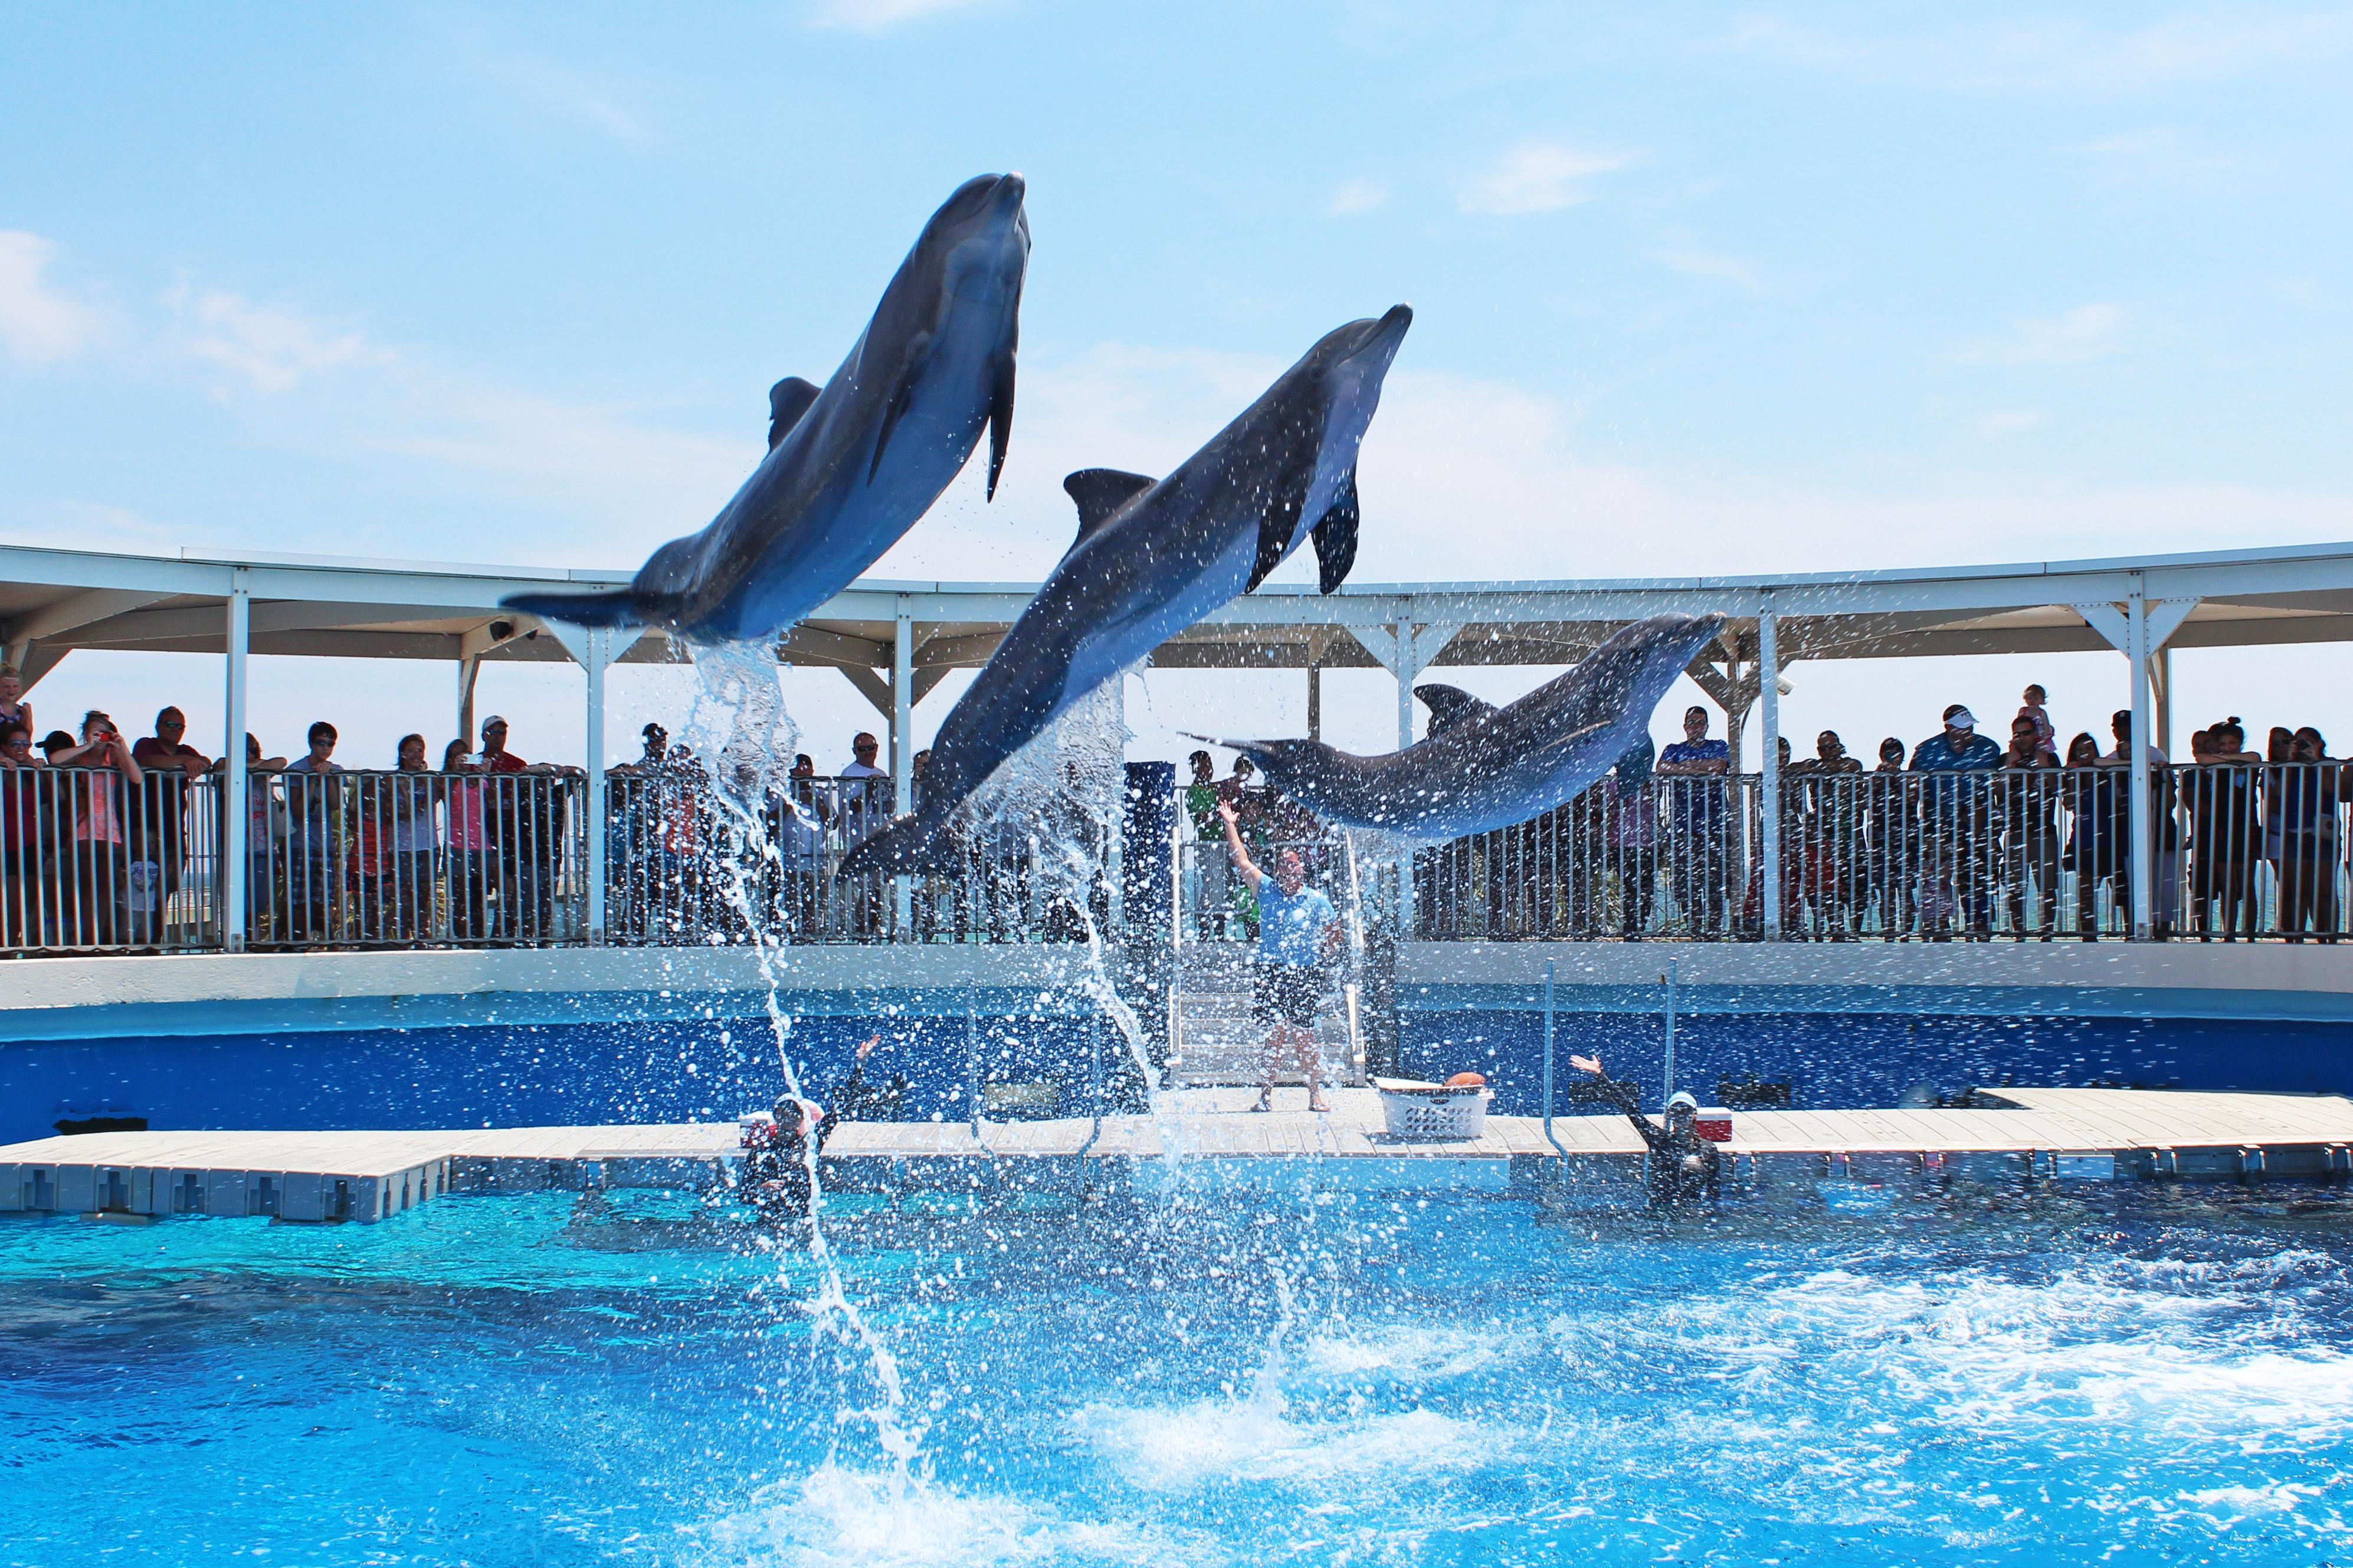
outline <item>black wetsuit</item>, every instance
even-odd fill
[[[1610,1084],[1606,1087],[1613,1102],[1626,1115],[1651,1152],[1649,1181],[1651,1202],[1658,1205],[1686,1205],[1717,1197],[1721,1152],[1716,1144],[1692,1132],[1678,1135],[1640,1113],[1638,1093],[1631,1084]]]
[[[832,1089],[828,1098],[832,1121],[898,1121],[908,1082],[903,1075],[895,1075],[887,1087],[870,1084],[863,1078],[863,1063],[855,1064],[849,1077]]]

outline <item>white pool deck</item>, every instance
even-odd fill
[[[696,1187],[724,1177],[736,1152],[733,1123],[412,1131],[101,1132],[0,1146],[0,1208],[134,1221],[179,1214],[372,1223],[445,1194],[629,1186]],[[1992,1092],[2007,1104],[1978,1109],[1741,1111],[1726,1148],[1736,1176],[1766,1169],[1825,1176],[1967,1172],[1973,1174],[2253,1177],[2353,1175],[2353,1102],[2340,1097],[2007,1087]],[[1330,1113],[1308,1112],[1303,1089],[1282,1089],[1273,1112],[1253,1113],[1250,1089],[1198,1089],[1166,1096],[1162,1115],[1040,1121],[842,1124],[823,1145],[827,1164],[863,1186],[977,1185],[983,1176],[1060,1162],[1100,1170],[1176,1157],[1222,1162],[1322,1159],[1499,1165],[1538,1180],[1563,1164],[1627,1167],[1643,1146],[1621,1116],[1556,1117],[1553,1146],[1539,1118],[1492,1116],[1475,1140],[1402,1142],[1386,1137],[1374,1090],[1338,1089]],[[1397,1185],[1415,1185],[1415,1165],[1392,1166]]]

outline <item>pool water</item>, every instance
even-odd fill
[[[882,1451],[875,1363],[805,1307],[820,1280],[804,1250],[767,1248],[730,1213],[680,1195],[445,1199],[377,1226],[321,1229],[190,1218],[135,1229],[31,1218],[0,1225],[0,1561],[54,1568],[104,1563],[2314,1563],[2353,1558],[2353,1199],[2325,1189],[2084,1187],[2031,1194],[1885,1193],[1863,1212],[1733,1209],[1707,1219],[1544,1212],[1530,1202],[1471,1194],[1234,1196],[1203,1180],[1152,1205],[837,1202],[830,1228],[849,1292],[892,1351],[906,1393],[892,1420],[920,1442],[903,1472]]]

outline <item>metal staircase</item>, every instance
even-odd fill
[[[1194,941],[1177,948],[1170,994],[1171,1050],[1166,1060],[1166,1082],[1171,1086],[1254,1085],[1261,1081],[1262,1047],[1271,1029],[1255,1016],[1255,943],[1239,941]],[[1366,1083],[1362,1035],[1351,985],[1346,985],[1319,1017],[1316,1032],[1320,1057],[1331,1081],[1355,1088]],[[1280,1066],[1274,1081],[1293,1086],[1305,1081],[1293,1062]]]

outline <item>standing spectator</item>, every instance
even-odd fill
[[[1230,859],[1223,845],[1223,833],[1218,809],[1221,797],[1211,752],[1198,749],[1187,758],[1193,775],[1185,791],[1185,809],[1193,826],[1198,847],[1193,851],[1195,925],[1201,940],[1221,940],[1226,936],[1229,913]]]
[[[343,910],[334,848],[344,829],[342,789],[332,778],[344,771],[330,759],[339,738],[333,724],[319,720],[307,731],[308,753],[285,768],[290,826],[288,847],[290,906],[290,931],[295,941],[330,940],[337,934]]]
[[[2274,925],[2284,931],[2286,928],[2284,897],[2280,891],[2283,881],[2282,849],[2285,819],[2284,793],[2288,769],[2295,747],[2294,731],[2275,725],[2268,731],[2264,765],[2260,776],[2263,823],[2263,858],[2272,869],[2275,906]]]
[[[381,782],[380,801],[389,816],[392,934],[405,942],[424,940],[435,924],[435,855],[436,851],[435,786],[430,774],[426,737],[414,733],[402,737],[396,749],[396,775]]]
[[[2129,840],[2128,803],[2124,803],[2126,815],[2122,824],[2117,820],[2121,795],[2115,769],[2104,765],[2094,738],[2082,731],[2070,742],[2061,793],[2069,816],[2070,832],[2063,860],[2076,877],[2078,929],[2082,941],[2092,942],[2097,938],[2096,900],[2099,886],[2116,878],[2117,849]]]
[[[29,738],[37,732],[31,705],[23,700],[23,681],[20,672],[13,668],[0,668],[0,732],[11,728],[22,728]]]
[[[2057,823],[2059,762],[2043,745],[2043,736],[2024,710],[2012,721],[2010,749],[2002,760],[1999,784],[2009,916],[2014,940],[2025,942],[2029,930],[2026,901],[2028,883],[2032,882],[2039,915],[2037,925],[2042,942],[2052,941],[2056,928],[2061,845]]]
[[[141,807],[134,827],[134,858],[155,862],[160,875],[160,907],[167,906],[181,886],[185,864],[185,837],[191,781],[209,772],[213,763],[204,752],[185,743],[186,719],[177,707],[166,707],[156,714],[153,734],[136,742],[132,753],[148,775],[142,784]]]
[[[2165,752],[2152,742],[2147,746],[2154,875],[2152,891],[2152,923],[2157,940],[2168,938],[2180,898],[2180,855],[2171,770]],[[2116,746],[2102,760],[2106,765],[2128,772],[2132,762],[2131,738],[2132,714],[2128,709],[2112,713],[2112,730]],[[2128,849],[2119,851],[2117,873],[2119,904],[2129,911],[2131,859]],[[2129,846],[2130,789],[2128,777],[2117,786],[2127,828],[2122,843]]]
[[[286,835],[282,811],[272,779],[288,767],[286,757],[264,757],[259,739],[248,731],[245,738],[247,763],[246,837],[247,872],[246,940],[252,943],[277,931],[272,921],[278,903],[274,880],[279,849]],[[224,786],[218,807],[224,840],[228,805]],[[225,776],[228,760],[225,757],[213,763],[212,773]]]
[[[852,738],[852,760],[840,770],[839,780],[860,782],[841,784],[838,786],[845,821],[852,847],[881,826],[891,813],[888,771],[878,764],[880,751],[878,737],[869,732],[860,732]]]
[[[1670,780],[1670,809],[1676,850],[1672,870],[1674,895],[1694,936],[1722,931],[1729,911],[1729,828],[1732,819],[1726,805],[1731,761],[1727,742],[1707,737],[1707,709],[1694,705],[1683,716],[1684,741],[1669,744],[1661,753],[1654,773]]]
[[[2047,693],[2040,684],[2030,684],[2023,689],[2021,705],[2016,718],[2031,722],[2034,734],[2034,749],[2047,755],[2052,767],[2058,766],[2060,759],[2055,747],[2055,731],[2047,713]]]
[[[1806,863],[1800,885],[1811,901],[1816,927],[1826,928],[1832,940],[1849,940],[1863,895],[1860,790],[1862,762],[1848,754],[1837,731],[1825,730],[1818,733],[1816,757],[1803,767],[1800,784],[1800,832]]]
[[[78,770],[70,790],[75,858],[70,868],[73,886],[61,902],[61,913],[81,946],[113,946],[125,940],[128,903],[125,809],[129,790],[137,787],[144,773],[108,714],[90,710],[82,720],[80,743],[50,753],[50,766]]]
[[[0,946],[16,949],[42,945],[53,897],[43,888],[43,873],[52,862],[40,830],[46,815],[44,796],[55,782],[39,776],[47,764],[34,751],[30,732],[20,724],[0,726]]]
[[[1619,882],[1620,935],[1627,941],[1640,941],[1650,926],[1656,895],[1657,869],[1657,796],[1652,786],[1656,751],[1647,735],[1617,760],[1605,780],[1607,824]]]
[[[482,721],[480,772],[492,776],[488,826],[496,858],[497,883],[493,895],[497,934],[504,940],[537,941],[549,930],[563,821],[562,803],[554,786],[535,783],[566,771],[546,763],[533,764],[506,749],[510,727],[502,716],[493,714]]]
[[[2261,905],[2253,877],[2262,844],[2257,809],[2259,757],[2246,751],[2243,724],[2234,716],[2211,728],[2190,811],[2195,867],[2193,922],[2201,941],[2208,940],[2210,913],[2216,917],[2225,942],[2234,941],[2241,928],[2251,941],[2256,934]]]
[[[1920,743],[1910,759],[1910,771],[1926,775],[1920,795],[1924,891],[1936,900],[1924,921],[1936,940],[1947,940],[1948,914],[1958,912],[1964,932],[1972,940],[1983,940],[1990,925],[1990,894],[1988,861],[1992,848],[1990,773],[2000,765],[2002,751],[1991,739],[1976,733],[1974,715],[1963,704],[1950,704],[1944,711],[1942,733]]]
[[[2291,942],[2299,942],[2307,929],[2324,942],[2334,942],[2337,933],[2337,816],[2344,797],[2342,764],[2327,756],[2325,741],[2316,728],[2304,727],[2294,731],[2283,793],[2283,840],[2281,855],[2281,925]]]
[[[1870,875],[1883,941],[1895,942],[1909,931],[1917,914],[1918,825],[1912,782],[1905,777],[1906,750],[1900,738],[1884,737],[1878,749],[1879,762],[1869,780],[1866,829],[1870,839]]]
[[[480,767],[463,737],[450,742],[445,749],[443,773],[450,777],[441,784],[447,855],[445,874],[451,938],[458,942],[481,942],[490,932],[484,875],[490,847]]]

